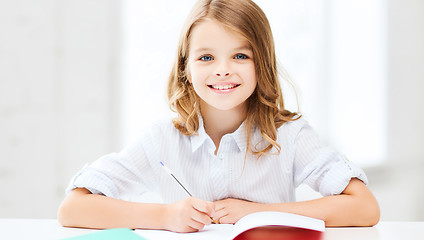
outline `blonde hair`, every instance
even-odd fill
[[[179,114],[173,121],[175,127],[184,135],[195,135],[199,126],[199,115],[198,97],[187,77],[186,72],[188,57],[190,35],[194,27],[206,18],[215,20],[232,30],[244,36],[251,46],[253,53],[256,75],[258,81],[256,89],[247,100],[248,112],[245,122],[247,133],[247,153],[250,148],[251,129],[255,125],[260,131],[262,136],[269,144],[263,148],[252,152],[260,156],[275,147],[279,153],[281,148],[277,142],[277,129],[286,122],[297,120],[301,116],[285,109],[282,92],[278,78],[278,71],[273,37],[269,23],[263,11],[251,0],[199,0],[194,6],[183,28],[178,47],[176,60],[174,64],[169,78],[167,94],[171,110],[175,111]]]

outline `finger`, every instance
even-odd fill
[[[229,214],[229,213],[226,208],[222,208],[222,209],[215,211],[214,217],[217,221],[218,220],[223,217]]]
[[[233,218],[231,218],[228,214],[220,218],[219,219],[219,223],[222,224],[234,224],[235,222]]]
[[[191,227],[192,226],[187,226],[188,230],[188,232],[195,232],[199,231],[199,229]]]
[[[223,223],[221,219],[224,217],[228,216],[228,212],[223,210],[219,211],[215,213],[215,218],[218,222],[219,223]]]
[[[198,199],[195,199],[194,203],[193,201],[193,208],[200,212],[207,214],[209,216],[213,216],[215,212],[215,206],[213,202],[210,202]]]
[[[211,217],[207,214],[199,211],[195,209],[193,209],[193,213],[191,215],[192,220],[196,221],[204,225],[208,225],[211,224]]]
[[[225,208],[226,207],[225,200],[222,200],[214,202],[215,210],[215,212],[219,211]]]
[[[206,224],[203,223],[198,221],[193,218],[192,218],[188,224],[188,226],[194,229],[196,229],[196,231],[199,230],[203,229]]]
[[[196,232],[199,230],[197,229],[192,227],[188,225],[184,227],[180,230],[176,230],[176,232],[185,233],[192,232]]]
[[[205,225],[202,224],[195,221],[192,221],[188,227],[189,227],[194,230],[193,231],[193,232],[198,231],[204,228]]]

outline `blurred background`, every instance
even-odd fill
[[[0,218],[55,218],[58,205],[65,196],[64,191],[72,176],[86,164],[105,154],[118,151],[135,138],[141,130],[157,119],[172,114],[168,108],[165,93],[166,82],[175,53],[180,30],[194,0],[0,0]],[[424,93],[424,0],[255,0],[269,17],[275,40],[280,64],[286,71],[295,88],[282,79],[283,89],[288,108],[302,113],[326,143],[345,153],[349,159],[363,167],[369,178],[369,186],[380,203],[383,221],[424,221],[424,146]],[[302,185],[297,192],[299,201],[319,196]]]

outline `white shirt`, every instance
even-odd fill
[[[234,198],[263,203],[295,202],[295,188],[304,183],[325,196],[339,194],[345,189],[351,178],[355,177],[360,179],[367,184],[367,179],[363,170],[348,160],[345,156],[329,148],[322,145],[317,135],[302,117],[301,119],[283,124],[277,131],[277,141],[281,148],[280,154],[265,154],[258,159],[258,155],[248,154],[245,161],[246,144],[246,133],[242,124],[235,132],[223,136],[221,140],[217,154],[214,154],[215,146],[212,140],[206,133],[201,118],[198,135],[186,136],[180,133],[173,125],[170,119],[156,123],[142,134],[138,140],[119,153],[113,153],[102,157],[80,172],[72,179],[67,192],[77,187],[84,187],[96,194],[103,194],[113,198],[130,199],[148,191],[156,192],[161,196],[164,203],[169,203],[189,197],[184,190],[163,168],[159,162],[163,161],[179,180],[193,196],[209,201],[213,201],[227,198]],[[253,128],[251,142],[252,147],[262,139],[259,129]],[[264,140],[262,144],[268,143]],[[272,153],[277,151],[272,149]]]

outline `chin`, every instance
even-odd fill
[[[218,110],[223,111],[230,111],[238,109],[241,105],[241,103],[239,104],[226,104],[216,105],[212,105],[212,107]]]

